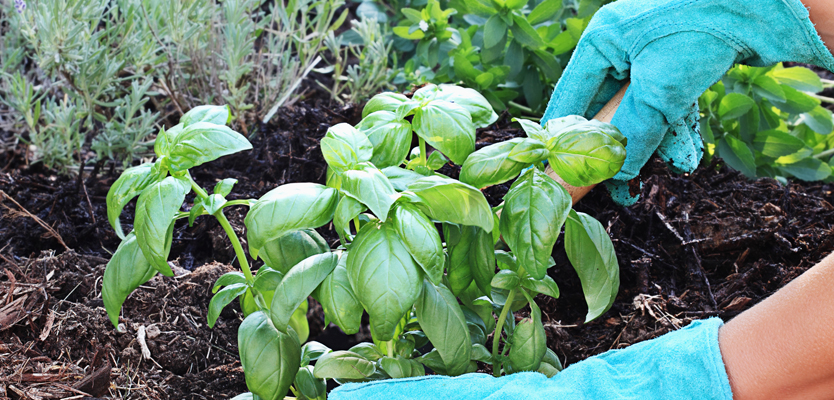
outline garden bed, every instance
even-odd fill
[[[6,153],[0,161],[0,239],[0,398],[60,398],[64,397],[222,399],[247,391],[237,353],[237,328],[242,319],[237,302],[223,312],[214,329],[207,329],[205,318],[214,280],[228,270],[235,255],[219,224],[213,219],[199,219],[191,229],[184,223],[176,225],[172,253],[176,278],[155,277],[127,299],[122,312],[122,331],[114,330],[107,318],[100,295],[103,267],[120,242],[107,222],[105,196],[117,173],[100,170],[82,180],[56,177],[49,171],[27,166],[19,155]],[[600,220],[612,237],[621,268],[621,288],[612,309],[594,323],[582,324],[587,310],[579,281],[559,243],[554,254],[558,265],[549,271],[562,290],[559,300],[539,296],[549,346],[567,365],[613,348],[621,348],[684,326],[692,320],[716,316],[729,320],[790,281],[834,249],[833,185],[794,183],[784,187],[769,178],[751,182],[737,172],[715,163],[688,176],[671,175],[659,160],[652,160],[644,170],[644,195],[636,205],[624,209],[612,203],[601,188],[594,191],[576,207]],[[253,150],[193,169],[193,178],[206,187],[227,176],[238,179],[233,198],[256,198],[276,186],[290,182],[324,182],[326,166],[317,143],[329,126],[341,122],[358,123],[362,109],[355,107],[331,107],[319,100],[281,109],[271,123],[253,130]],[[338,351],[371,338],[366,324],[358,335],[345,336],[333,325],[325,329],[321,307],[312,302],[309,314],[311,337]],[[523,135],[521,131],[510,128],[506,114],[497,124],[478,133],[479,146]],[[485,190],[489,202],[499,202],[508,186],[502,185]],[[231,208],[228,217],[239,234],[243,229],[243,212]],[[339,239],[327,225],[319,231],[333,245]],[[123,223],[133,220],[132,205],[126,208]],[[456,177],[457,171],[448,166],[439,172]]]

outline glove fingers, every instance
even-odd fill
[[[643,185],[642,181],[633,180],[631,181],[622,181],[614,179],[611,179],[605,182],[606,187],[612,200],[619,205],[626,207],[630,206],[636,203],[639,199],[642,191]]]
[[[699,114],[697,104],[692,107],[692,112],[682,119],[673,124],[658,147],[657,152],[660,157],[665,161],[670,169],[676,173],[692,173],[699,165],[703,155],[703,143],[700,133]]]

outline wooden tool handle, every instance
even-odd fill
[[[610,123],[613,118],[615,113],[622,101],[630,83],[626,82],[625,84],[614,96],[592,119],[607,123]],[[568,184],[561,179],[552,169],[550,165],[548,165],[545,170],[546,174],[566,188],[570,195],[574,204],[578,201],[594,188],[597,185],[593,185],[585,187],[575,187]]]

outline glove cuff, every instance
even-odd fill
[[[806,39],[807,48],[801,50],[804,56],[803,59],[785,61],[792,61],[803,62],[819,66],[829,71],[834,72],[834,57],[824,43],[810,19],[810,15],[808,10],[800,0],[781,0],[790,10],[795,18],[799,21]]]

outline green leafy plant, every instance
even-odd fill
[[[790,177],[811,181],[831,179],[832,171],[832,156],[834,152],[834,119],[830,111],[821,106],[821,100],[831,104],[834,100],[814,94],[823,90],[824,84],[816,73],[804,67],[785,68],[781,65],[764,68],[751,67],[740,65],[735,67],[719,82],[703,94],[699,100],[701,111],[701,132],[706,148],[705,164],[715,156],[721,157],[728,165],[750,177],[773,177],[783,181]],[[829,87],[833,82],[825,82]]]
[[[289,390],[301,399],[324,399],[326,378],[342,383],[425,375],[425,366],[439,374],[458,375],[477,370],[477,361],[492,365],[496,375],[531,370],[553,375],[562,368],[557,356],[546,348],[541,312],[532,297],[538,294],[559,297],[558,285],[545,273],[553,264],[550,254],[564,223],[567,254],[579,273],[589,306],[588,320],[598,317],[611,306],[619,284],[618,266],[611,242],[601,224],[589,216],[572,211],[568,192],[537,168],[521,169],[548,159],[570,183],[592,184],[613,176],[624,162],[624,138],[611,126],[574,117],[558,120],[541,127],[529,121],[520,121],[530,136],[474,151],[475,127],[490,125],[497,117],[486,99],[473,90],[447,85],[420,88],[411,98],[389,92],[373,97],[363,111],[364,117],[356,127],[342,123],[329,128],[320,145],[328,167],[327,184],[293,183],[279,186],[256,200],[225,200],[235,181],[221,180],[210,195],[189,177],[188,168],[250,147],[244,138],[222,125],[230,116],[224,107],[200,107],[185,115],[179,125],[161,133],[155,148],[158,161],[126,170],[107,195],[110,223],[123,235],[117,219],[126,202],[139,195],[134,225],[106,268],[102,295],[111,321],[116,325],[120,307],[130,292],[157,273],[173,275],[167,261],[174,221],[209,214],[217,218],[230,238],[243,271],[227,273],[217,280],[208,313],[209,327],[214,325],[222,309],[237,297],[246,316],[239,329],[239,350],[249,392],[238,399],[281,399]],[[302,347],[310,333],[305,320],[309,295],[322,305],[327,323],[333,322],[349,335],[359,331],[363,313],[368,312],[373,343],[361,343],[346,351],[332,351],[314,341]],[[223,214],[224,206],[249,205],[245,221],[249,255],[265,262],[254,275],[238,238]],[[493,210],[478,187],[509,181],[520,174],[500,208]],[[449,160],[463,165],[462,182],[435,172]],[[341,240],[332,250],[315,229],[331,224]],[[198,193],[193,207],[188,212],[180,210],[187,191]],[[530,315],[516,324],[514,314],[529,304]],[[488,334],[494,333],[491,351],[487,343]],[[408,149],[416,133],[418,146]],[[430,344],[430,352],[418,351]]]

